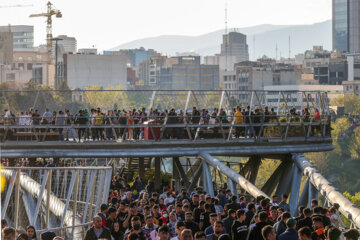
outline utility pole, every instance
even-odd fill
[[[60,85],[58,79],[58,41],[62,40],[64,39],[58,38],[53,38],[50,40],[55,41],[55,81],[54,88],[57,89],[58,89]]]

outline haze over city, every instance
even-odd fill
[[[225,0],[184,0],[180,1],[158,0],[149,1],[145,0],[118,1],[114,0],[105,0],[100,5],[98,1],[87,1],[53,0],[54,7],[61,10],[63,18],[53,20],[53,36],[64,34],[76,37],[79,48],[88,48],[94,46],[100,50],[106,50],[137,39],[162,35],[186,35],[195,36],[218,30],[224,29],[224,16]],[[228,28],[240,28],[264,24],[289,25],[298,25],[311,24],[331,19],[331,0],[262,0],[244,1],[228,0]],[[47,0],[2,0],[1,6],[20,4],[25,5],[33,5],[32,7],[12,8],[0,8],[0,25],[34,25],[34,45],[44,44],[46,40],[46,24],[44,18],[29,18],[29,14],[45,12]]]

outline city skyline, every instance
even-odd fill
[[[157,0],[151,4],[147,1],[139,0],[123,3],[119,3],[115,1],[109,1],[105,4],[84,3],[84,1],[63,1],[55,0],[51,2],[63,13],[63,18],[53,18],[53,36],[64,34],[74,37],[78,40],[78,48],[88,48],[94,46],[100,50],[105,50],[136,39],[164,35],[184,35],[195,36],[225,28],[224,11],[225,1],[205,0],[199,0],[194,3],[189,0],[185,0],[180,3],[170,3],[164,0]],[[291,0],[279,0],[269,1],[259,0],[243,3],[232,0],[228,0],[228,23],[229,29],[234,27],[239,28],[263,24],[288,25],[310,24],[331,19],[331,0],[320,0],[316,1],[306,0],[301,1]],[[16,1],[3,0],[1,6],[20,4],[33,4],[33,7],[13,8],[0,8],[0,25],[34,25],[34,45],[45,44],[46,23],[44,18],[28,18],[29,14],[46,12],[46,0],[39,0],[33,2],[20,0]],[[175,17],[174,12],[178,13]],[[126,7],[127,11],[123,11]]]

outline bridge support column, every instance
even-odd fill
[[[271,195],[275,189],[279,182],[280,177],[282,176],[286,168],[286,165],[287,163],[283,161],[273,173],[269,179],[267,181],[262,188],[262,192],[263,190],[266,194]]]
[[[289,195],[291,188],[291,182],[294,169],[292,159],[287,158],[282,161],[286,161],[287,163],[283,173],[280,178],[278,188],[277,186],[276,194],[277,196],[281,196],[283,194]]]
[[[294,164],[293,171],[293,175],[291,187],[290,199],[289,201],[291,217],[297,215],[298,211],[297,210],[297,205],[299,194],[301,181],[302,173],[300,169],[295,165]]]
[[[176,167],[177,171],[181,178],[181,183],[182,187],[188,188],[190,184],[185,172],[182,165],[181,164],[179,157],[174,157],[173,160],[173,165]]]
[[[179,172],[177,168],[176,161],[175,163],[175,158],[174,156],[172,163],[173,161],[173,165],[172,182],[172,189],[178,189],[176,190],[180,189],[180,177]]]
[[[203,172],[202,169],[202,164],[204,163],[200,162],[199,164],[200,164],[195,173],[192,179],[192,181],[188,189],[189,194],[197,185],[200,178],[201,180],[201,176]]]
[[[299,200],[298,205],[299,207],[300,205],[311,207],[309,206],[308,206],[309,186],[309,179],[306,180],[308,181],[306,181],[304,186]]]
[[[160,191],[161,185],[161,168],[160,170],[161,162],[161,158],[159,157],[155,157],[155,174],[154,185],[155,191]]]
[[[311,207],[311,200],[314,199],[318,199],[318,192],[316,188],[315,188],[311,182],[309,182],[308,195],[308,206]]]
[[[142,181],[144,181],[145,171],[144,161],[144,157],[140,157],[139,160],[139,177],[140,177]]]
[[[203,162],[202,166],[203,168],[203,178],[204,190],[209,194],[213,196],[214,194],[213,184],[212,181],[211,174],[209,166],[206,162]]]

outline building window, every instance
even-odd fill
[[[9,81],[15,81],[15,73],[7,73],[6,76],[6,80]]]
[[[19,63],[18,66],[19,71],[20,70],[24,70],[24,63]]]
[[[27,70],[32,70],[33,64],[32,63],[28,63],[27,66]]]

